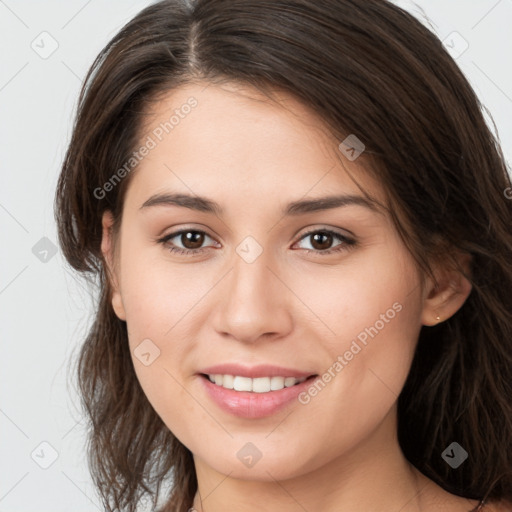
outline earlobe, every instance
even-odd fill
[[[437,285],[429,277],[426,292],[427,296],[424,300],[421,322],[423,326],[432,326],[446,320],[455,314],[463,305],[472,290],[472,286],[469,279],[471,258],[469,254],[459,254],[458,261],[463,273],[458,269],[439,269],[437,276]]]
[[[102,219],[102,235],[101,248],[106,268],[106,274],[107,274],[112,292],[111,300],[113,309],[116,315],[121,320],[126,321],[126,317],[118,282],[114,263],[112,231],[113,219],[112,213],[108,210],[104,212]]]
[[[126,321],[126,317],[124,308],[121,297],[119,291],[113,291],[112,296],[112,306],[115,313],[117,317],[121,320]]]

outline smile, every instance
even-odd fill
[[[226,413],[240,418],[255,419],[272,416],[297,402],[297,397],[308,388],[318,375],[295,377],[274,376],[270,377],[254,377],[254,378],[228,374],[201,374],[199,376],[205,393],[214,404]]]
[[[259,393],[266,393],[279,390],[297,385],[305,381],[308,377],[295,378],[297,377],[285,377],[281,376],[265,377],[252,378],[239,376],[216,374],[209,374],[207,376],[211,382],[226,389],[230,390]]]

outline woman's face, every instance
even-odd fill
[[[345,167],[373,198],[385,202],[382,188],[366,174],[356,152],[342,152],[316,116],[289,96],[280,95],[291,112],[246,89],[202,84],[179,87],[155,105],[140,144],[147,146],[126,193],[119,241],[116,275],[118,288],[113,297],[115,312],[126,322],[135,372],[152,406],[177,438],[194,454],[196,465],[237,478],[259,480],[288,479],[361,452],[372,443],[372,455],[396,441],[395,404],[408,374],[420,328],[435,321],[418,272],[385,211],[368,202],[347,173]],[[214,384],[203,374],[232,375],[221,379]],[[109,235],[105,229],[103,249],[109,250]],[[294,379],[314,376],[292,387]],[[169,250],[173,248],[191,251],[187,254]]]

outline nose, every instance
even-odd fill
[[[233,266],[220,285],[215,301],[214,327],[219,334],[224,337],[230,337],[241,342],[252,344],[260,340],[276,339],[285,336],[291,331],[293,324],[291,310],[293,293],[287,285],[286,280],[276,268],[276,264],[271,262],[265,251],[252,263],[246,261],[235,252],[233,259]]]

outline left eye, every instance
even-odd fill
[[[170,234],[159,240],[159,242],[165,245],[174,238],[178,238],[182,244],[190,244],[191,247],[176,247],[174,243],[171,244],[169,248],[170,252],[182,254],[187,254],[192,253],[197,254],[203,251],[205,249],[200,247],[204,242],[205,237],[212,239],[205,233],[206,232],[188,229],[189,230],[183,230]]]
[[[171,253],[190,255],[196,255],[203,252],[206,248],[201,247],[207,238],[213,239],[203,231],[189,229],[185,229],[168,235],[157,241],[168,247]],[[355,244],[354,240],[346,236],[328,229],[322,229],[309,232],[300,237],[300,241],[309,238],[313,240],[312,249],[304,249],[306,252],[324,255],[339,251],[346,250]],[[331,245],[334,238],[341,242],[332,248],[324,245]],[[176,246],[176,244],[171,241],[177,237],[183,247]]]
[[[342,234],[329,230],[326,229],[322,230],[318,230],[307,233],[300,240],[310,239],[313,240],[313,250],[309,249],[304,249],[308,252],[314,252],[322,255],[329,254],[336,251],[340,251],[346,249],[351,246],[355,245],[355,241]],[[331,245],[333,239],[337,239],[342,242],[332,248],[330,247],[321,247],[324,245]]]

